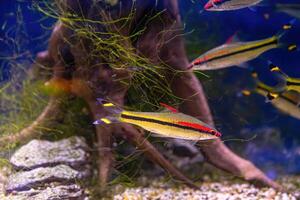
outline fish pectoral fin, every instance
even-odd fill
[[[251,95],[251,91],[249,90],[245,90],[247,89],[243,90],[242,89],[241,94],[244,96],[250,96]]]

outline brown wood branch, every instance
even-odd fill
[[[32,69],[36,72],[32,73],[34,79],[41,78],[40,70],[38,68],[43,65],[46,68],[52,69],[53,78],[48,82],[57,82],[56,79],[64,78],[65,74],[65,67],[62,56],[60,50],[65,45],[64,40],[64,36],[65,32],[69,32],[62,25],[61,23],[57,23],[54,29],[50,38],[49,47],[49,51],[41,52],[37,54],[36,62]],[[42,128],[51,126],[51,122],[55,121],[59,118],[63,117],[63,113],[61,110],[61,104],[66,98],[60,95],[56,95],[51,97],[47,105],[38,117],[27,127],[23,129],[17,133],[7,135],[0,138],[0,146],[4,146],[10,143],[24,143],[35,137],[40,133]]]
[[[114,131],[119,135],[135,146],[142,150],[145,155],[153,162],[159,165],[173,177],[178,180],[192,188],[198,188],[193,182],[193,181],[184,175],[171,163],[166,159],[164,157],[143,135],[142,133],[132,126],[128,124],[122,124],[118,126],[115,126],[116,130]]]
[[[17,133],[7,135],[0,138],[0,146],[4,146],[8,144],[17,143],[23,143],[27,142],[31,139],[38,136],[40,132],[43,127],[49,127],[50,123],[59,117],[61,117],[62,113],[61,114],[60,109],[61,99],[54,97],[52,97],[48,103],[48,104],[42,112],[33,123],[19,132]]]
[[[260,170],[253,164],[249,161],[240,157],[227,148],[223,142],[219,139],[212,143],[208,145],[209,144],[201,144],[201,150],[205,157],[208,162],[218,168],[233,174],[247,181],[249,181],[258,186],[269,186],[279,190],[283,188],[278,184],[271,180]]]
[[[104,189],[109,179],[111,171],[113,167],[114,161],[114,157],[111,146],[112,144],[113,126],[115,125],[108,125],[104,126],[97,125],[95,128],[97,139],[97,145],[96,145],[98,153],[98,183],[100,187],[100,189]],[[95,100],[92,101],[90,100],[87,102],[94,121],[98,120],[99,118],[104,117],[106,116],[106,112],[100,104],[99,106]]]
[[[272,181],[250,162],[240,157],[225,146],[223,142],[219,139],[214,142],[205,144],[203,144],[205,142],[199,142],[202,144],[200,149],[203,153],[207,161],[216,167],[231,173],[237,176],[242,177],[246,180],[254,182],[261,185],[267,185],[275,188],[280,189],[279,185]],[[177,75],[170,75],[171,86],[174,94],[184,100],[180,107],[181,111],[189,115],[194,116],[211,125],[214,126],[214,123],[212,117],[205,95],[205,93],[200,83],[191,70]],[[178,38],[168,43],[168,47],[164,47],[169,49],[169,56],[165,59],[167,64],[174,67],[177,70],[186,70],[188,66],[188,61],[185,53],[182,39]],[[176,54],[172,53],[175,46],[177,47]],[[181,56],[173,56],[177,54],[181,54]]]
[[[180,17],[178,7],[178,2],[175,0],[163,0],[158,2],[165,8],[158,20],[153,20],[147,24],[147,30],[138,38],[136,43],[134,44],[138,52],[156,64],[160,64],[166,66],[166,74],[175,95],[185,100],[179,108],[184,113],[194,116],[212,125],[213,125],[213,119],[203,90],[201,85],[195,76],[191,71],[182,73],[174,73],[175,70],[185,71],[188,65],[188,61],[184,48],[184,44],[182,36]],[[49,45],[49,54],[53,59],[54,77],[64,78],[66,74],[66,66],[64,62],[64,56],[71,54],[74,58],[75,72],[71,74],[72,79],[72,92],[86,101],[94,119],[98,118],[98,114],[105,116],[105,110],[96,104],[96,97],[100,97],[110,99],[119,103],[122,105],[127,88],[124,89],[122,85],[115,84],[112,77],[114,73],[105,66],[98,66],[99,60],[87,60],[91,51],[92,45],[85,40],[81,40],[79,36],[77,42],[71,46],[65,41],[76,36],[68,29],[58,22],[53,32]],[[133,144],[143,150],[150,159],[184,182],[193,187],[195,186],[190,180],[183,175],[155,149],[155,147],[145,139],[141,133],[131,126],[123,124],[122,126],[113,125],[112,127],[106,128],[96,127],[98,140],[99,156],[99,177],[101,185],[105,185],[109,177],[109,173],[113,165],[113,155],[111,150],[112,134],[118,133],[125,137]],[[258,169],[253,164],[230,151],[220,140],[205,145],[201,145],[201,149],[208,162],[217,167],[238,176],[242,176],[243,178],[277,188],[279,186],[269,179]],[[144,1],[137,1],[138,11],[131,28],[135,28],[134,23],[138,26],[140,18],[145,17],[147,9],[143,6],[155,5],[148,0],[146,4],[140,3]],[[83,4],[86,5],[86,1],[81,0],[77,1],[69,1],[64,1],[69,9],[76,11],[76,8],[72,9],[72,5],[79,9]],[[124,45],[132,49],[130,43],[126,41]],[[131,30],[122,30],[122,33],[129,33]],[[88,9],[93,9],[88,6],[85,7]],[[86,9],[84,13],[90,13]],[[122,16],[126,16],[123,12]]]
[[[112,144],[112,137],[113,133],[112,128],[114,127],[108,126],[96,126],[96,131],[98,142],[97,146],[98,154],[98,181],[99,186],[103,189],[106,185],[109,180],[111,172],[113,168],[114,162],[114,157],[111,146]]]
[[[184,113],[198,118],[209,124],[214,125],[212,116],[205,95],[205,93],[200,83],[192,71],[186,71],[188,68],[188,61],[184,46],[184,42],[181,33],[181,23],[177,1],[164,0],[166,11],[161,17],[163,22],[155,21],[148,25],[148,31],[138,39],[137,47],[141,53],[147,57],[152,58],[152,62],[160,62],[165,65],[174,69],[175,71],[167,71],[166,74],[171,85],[174,95],[184,100],[179,109]],[[227,148],[221,140],[216,140],[215,142],[209,143],[205,143],[201,145],[201,149],[207,161],[218,168],[222,169],[235,175],[242,177],[246,180],[251,181],[276,188],[280,188],[279,185],[272,181],[250,162],[240,157]],[[180,74],[175,72],[180,70]]]
[[[96,132],[98,140],[97,148],[99,157],[98,160],[98,170],[99,184],[103,190],[107,182],[112,168],[113,168],[114,158],[111,147],[113,133],[123,137],[136,146],[143,150],[151,161],[159,165],[172,175],[174,177],[192,187],[196,187],[190,179],[186,177],[167,160],[162,155],[151,143],[146,140],[141,133],[137,131],[137,129],[127,124],[116,123],[116,124],[96,126]],[[72,88],[72,92],[86,101],[92,114],[94,121],[109,114],[104,108],[96,102],[95,92],[89,87],[86,81],[74,81],[76,79],[73,79]],[[102,68],[101,73],[97,74],[98,78],[107,83],[105,84],[109,89],[106,98],[117,105],[122,106],[124,102],[124,98],[128,90],[128,86],[118,82],[111,81],[110,73],[104,71],[111,70]],[[117,71],[113,73],[116,75],[116,79],[120,79],[124,80],[130,78],[128,73],[123,71]],[[78,80],[79,74],[75,72],[74,76]]]

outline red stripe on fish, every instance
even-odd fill
[[[176,122],[180,125],[181,125],[194,128],[205,132],[211,131],[212,129],[201,125],[196,123],[185,122],[183,121],[178,121],[180,122]]]
[[[177,124],[182,125],[187,127],[191,127],[197,129],[206,133],[209,133],[218,137],[222,136],[220,135],[222,134],[217,131],[208,127],[206,127],[196,123],[184,122],[185,121],[180,121],[178,122],[177,123]]]

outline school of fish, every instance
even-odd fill
[[[181,113],[174,108],[168,105],[162,103],[161,105],[167,109],[167,111],[157,112],[137,112],[124,110],[111,103],[104,103],[101,98],[100,103],[112,114],[94,122],[95,125],[100,125],[114,123],[127,123],[135,125],[153,133],[157,136],[162,137],[167,137],[191,140],[204,140],[217,139],[222,134],[214,128],[194,117]],[[277,12],[283,12],[294,17],[290,22],[282,26],[282,29],[276,34],[267,38],[250,41],[240,41],[235,34],[224,44],[214,48],[204,53],[190,63],[188,70],[198,71],[215,70],[236,66],[240,66],[244,67],[245,63],[258,57],[264,53],[275,48],[287,48],[290,52],[298,49],[296,44],[287,44],[281,40],[286,33],[292,28],[297,18],[300,18],[300,4],[275,4],[274,9]],[[263,96],[275,107],[282,112],[300,120],[300,78],[291,77],[287,75],[277,66],[269,61],[269,68],[272,73],[278,73],[281,78],[280,83],[274,87],[265,84],[259,79],[257,73],[253,71],[252,76],[256,84],[255,89],[242,91],[244,95],[249,95],[254,92]],[[247,8],[251,9],[255,6],[257,6],[264,0],[209,0],[204,6],[204,10],[209,11],[232,11]]]

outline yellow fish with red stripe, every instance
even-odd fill
[[[198,70],[213,70],[225,68],[233,66],[241,66],[241,64],[256,58],[263,53],[267,51],[272,49],[277,48],[284,46],[280,41],[280,40],[286,31],[287,30],[291,29],[294,20],[288,24],[282,26],[284,31],[272,37],[260,40],[247,42],[241,42],[239,41],[235,42],[231,37],[226,44],[222,45],[211,50],[205,53],[196,59],[190,64],[189,69]],[[297,46],[293,44],[288,45],[288,50],[291,51],[297,49]]]
[[[106,109],[114,114],[105,118],[102,118],[94,122],[94,124],[102,124],[104,123],[109,124],[115,122],[122,122],[132,124],[140,127],[146,130],[157,134],[157,136],[175,138],[190,140],[205,140],[216,139],[221,136],[220,132],[201,121],[193,117],[179,112],[174,108],[165,104],[160,104],[167,108],[167,112],[136,112],[121,110],[111,103],[101,103],[105,107],[110,109]]]
[[[294,78],[290,77],[286,74],[277,66],[272,63],[269,64],[269,65],[271,72],[279,72],[281,79],[284,80],[275,87],[276,92],[282,93],[280,92],[288,91],[292,90],[300,93],[300,78]]]
[[[252,75],[256,82],[256,88],[253,90],[257,93],[263,96],[268,98],[268,102],[269,102],[275,107],[282,112],[291,116],[295,118],[300,119],[300,106],[299,108],[300,102],[300,94],[296,92],[292,91],[289,91],[281,93],[276,93],[276,88],[274,87],[269,86],[260,81],[257,77],[257,73],[253,72]],[[246,96],[251,94],[251,91],[247,90],[244,90],[243,93]]]

